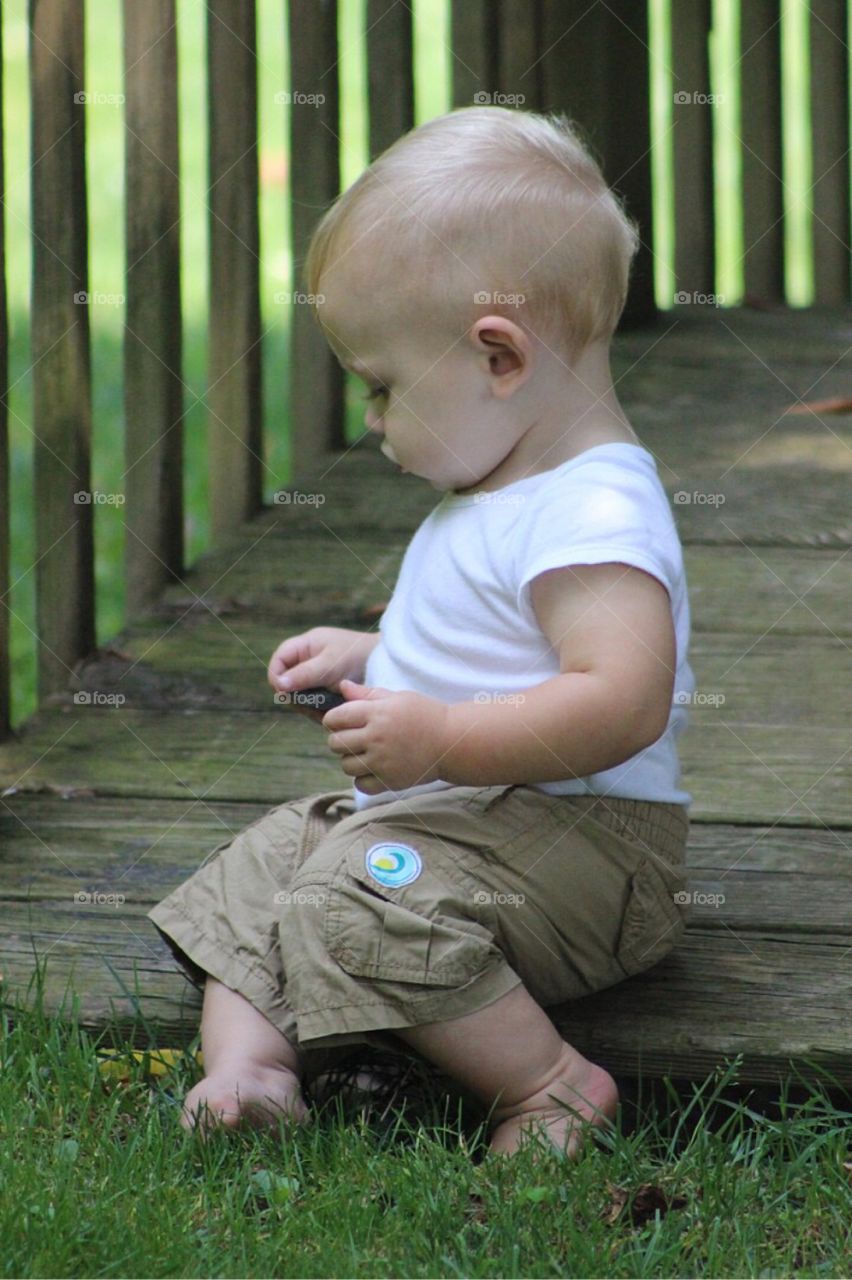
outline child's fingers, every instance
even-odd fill
[[[288,639],[278,646],[272,655],[268,668],[268,678],[270,683],[276,688],[282,676],[289,673],[296,665],[311,656],[304,636],[296,636]]]
[[[284,670],[274,678],[277,688],[294,691],[325,684],[325,678],[328,674],[327,665],[318,660],[307,660]]]

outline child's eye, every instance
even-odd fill
[[[379,386],[379,387],[368,390],[361,399],[368,400],[376,399],[385,396],[389,394],[389,389],[383,386]]]

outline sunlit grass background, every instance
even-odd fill
[[[31,382],[28,319],[30,283],[29,203],[30,197],[27,0],[5,0],[2,17],[5,68],[6,222],[10,341],[10,428],[12,455],[12,592],[13,716],[16,724],[35,708],[35,684]],[[178,20],[185,408],[185,483],[187,563],[191,564],[208,544],[205,387],[207,282],[205,5],[199,0],[177,0]],[[292,287],[286,175],[288,140],[287,108],[274,102],[277,91],[288,87],[285,9],[279,0],[258,0],[259,114],[261,168],[261,267],[265,424],[264,498],[289,481],[287,386],[288,314],[273,296]],[[812,268],[806,198],[810,180],[806,0],[785,0],[782,19],[785,189],[789,304],[806,306],[812,299]],[[712,90],[723,97],[716,110],[717,293],[734,305],[742,298],[742,239],[739,204],[737,43],[739,0],[715,0],[711,46]],[[123,118],[120,106],[92,105],[87,110],[91,293],[122,294],[124,261]],[[670,0],[650,0],[653,172],[655,191],[655,286],[659,307],[670,308],[674,289],[671,131],[672,90],[667,33]],[[122,306],[94,305],[91,310],[93,393],[93,489],[120,492],[123,467]],[[364,18],[366,0],[340,0],[342,183],[350,184],[367,163]],[[449,0],[414,0],[417,123],[450,109]],[[95,507],[98,644],[113,636],[124,623],[123,538],[120,509]],[[112,0],[86,0],[86,90],[94,95],[122,92],[121,7]],[[358,405],[350,397],[348,437],[358,434]]]

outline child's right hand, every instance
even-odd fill
[[[338,692],[341,679],[363,680],[368,656],[380,638],[379,632],[367,633],[332,627],[318,627],[284,640],[273,653],[268,666],[268,681],[276,693],[292,692],[321,685]],[[324,713],[296,703],[295,708],[320,723]],[[281,682],[285,674],[290,682],[289,686]]]

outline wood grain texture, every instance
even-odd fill
[[[678,293],[710,295],[715,294],[715,222],[713,156],[713,108],[710,97],[709,37],[712,25],[712,0],[693,0],[689,5],[673,5],[671,9],[671,74],[673,145],[675,255],[675,288]]]
[[[294,96],[289,108],[290,154],[293,158],[290,176],[290,211],[294,293],[307,295],[303,269],[311,236],[321,216],[339,194],[339,99],[336,0],[289,0],[290,91]],[[310,303],[293,303],[290,334],[290,385],[291,473],[300,479],[323,451],[344,446],[343,373],[319,329]]]
[[[11,725],[11,669],[9,601],[10,577],[10,459],[7,404],[9,363],[5,244],[5,187],[4,134],[0,127],[0,740],[8,735]],[[3,54],[2,23],[0,23],[0,101],[3,101]]]
[[[368,0],[366,12],[366,29],[369,132],[369,156],[371,162],[414,126],[413,17],[410,7],[392,0]]]
[[[143,5],[124,0],[124,78],[126,134],[125,166],[126,314],[124,381],[126,431],[125,440],[125,552],[128,612],[131,616],[151,604],[165,583],[183,569],[183,407],[180,242],[180,190],[178,128],[176,0],[153,0]]]
[[[474,105],[486,105],[499,87],[499,43],[497,33],[497,24],[493,19],[493,0],[451,0],[452,94],[452,107],[466,107]]]
[[[648,6],[639,0],[631,0],[615,8],[606,4],[589,4],[582,0],[542,0],[541,65],[544,110],[562,112],[575,123],[610,186],[623,201],[628,214],[639,225],[640,245],[632,264],[628,296],[620,324],[621,329],[651,322],[656,315],[653,279],[649,79]]]
[[[259,276],[260,250],[258,204],[256,6],[253,0],[210,0],[207,7],[209,111],[209,346],[207,403],[210,411],[208,434],[211,531],[215,539],[252,516],[262,505],[262,390]]]
[[[66,684],[75,661],[93,648],[95,639],[93,517],[91,486],[91,390],[88,273],[88,233],[85,158],[85,122],[84,25],[82,1],[44,0],[31,6],[30,54],[32,183],[32,297],[31,340],[35,555],[38,696],[42,699]]]
[[[685,940],[655,968],[597,995],[550,1011],[570,1041],[614,1071],[701,1077],[727,1055],[744,1054],[743,1078],[774,1081],[793,1065],[807,1075],[824,1068],[847,1085],[852,1079],[847,1031],[852,969],[848,948],[848,904],[852,888],[849,849],[839,832],[697,825],[691,831],[688,855],[689,885],[696,899]],[[24,999],[33,967],[33,950],[46,961],[45,1006],[58,1010],[68,987],[79,996],[82,1023],[96,1030],[109,1023],[129,1033],[139,1045],[149,1043],[146,1020],[161,1045],[186,1044],[196,1032],[202,999],[144,913],[195,870],[205,857],[267,811],[268,806],[232,803],[17,795],[0,802],[5,891],[0,911],[0,965],[5,999]],[[710,894],[725,899],[720,905],[706,902]]]
[[[781,98],[781,6],[778,0],[750,0],[740,10],[740,101],[743,222],[743,252],[746,295],[766,303],[783,303],[785,296],[784,271],[784,215]]]
[[[809,0],[809,37],[812,168],[809,198],[813,212],[812,222],[815,301],[821,305],[844,306],[850,301],[850,158],[849,92],[850,78],[850,51],[847,35],[848,5],[832,0]]]

